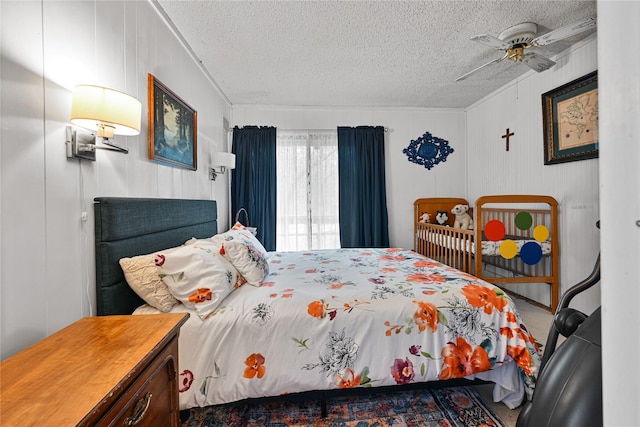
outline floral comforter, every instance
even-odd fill
[[[498,287],[412,252],[398,249],[341,249],[298,252],[269,252],[269,273],[260,287],[244,285],[228,295],[214,314],[204,321],[193,313],[179,334],[180,409],[218,404],[249,398],[279,395],[303,391],[358,387],[374,387],[467,377],[495,381],[494,400],[502,400],[510,407],[518,406],[526,393],[531,395],[540,360],[537,345],[522,321],[511,299]],[[157,312],[153,308],[142,306],[135,314]],[[186,311],[183,305],[171,311]]]

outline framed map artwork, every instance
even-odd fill
[[[580,160],[598,158],[598,103],[597,70],[582,77],[557,88],[542,95],[544,135],[544,164],[548,165]]]

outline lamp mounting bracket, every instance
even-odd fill
[[[67,158],[79,158],[94,161],[96,160],[95,147],[95,134],[87,131],[86,132],[73,129],[71,126],[66,126],[66,152]]]
[[[79,158],[94,161],[96,160],[96,150],[100,149],[121,152],[127,154],[129,150],[112,142],[107,138],[100,137],[91,132],[87,131],[73,129],[73,126],[66,126],[66,154],[67,158]],[[102,143],[107,145],[96,145],[99,139]]]
[[[224,166],[220,166],[218,170],[212,167],[209,170],[209,178],[211,181],[215,181],[217,176],[220,174],[224,174],[226,171],[226,167]]]

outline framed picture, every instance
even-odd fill
[[[148,73],[148,95],[149,133],[148,147],[149,159],[171,166],[193,170],[197,170],[197,112],[173,92],[152,75]]]
[[[544,135],[544,164],[548,165],[580,160],[598,158],[598,104],[597,71],[595,71],[546,93],[542,95]]]

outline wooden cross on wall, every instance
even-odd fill
[[[508,129],[507,127],[505,135],[502,135],[502,139],[506,139],[506,151],[509,151],[509,139],[510,137],[515,135],[514,133],[509,131],[509,127]]]

